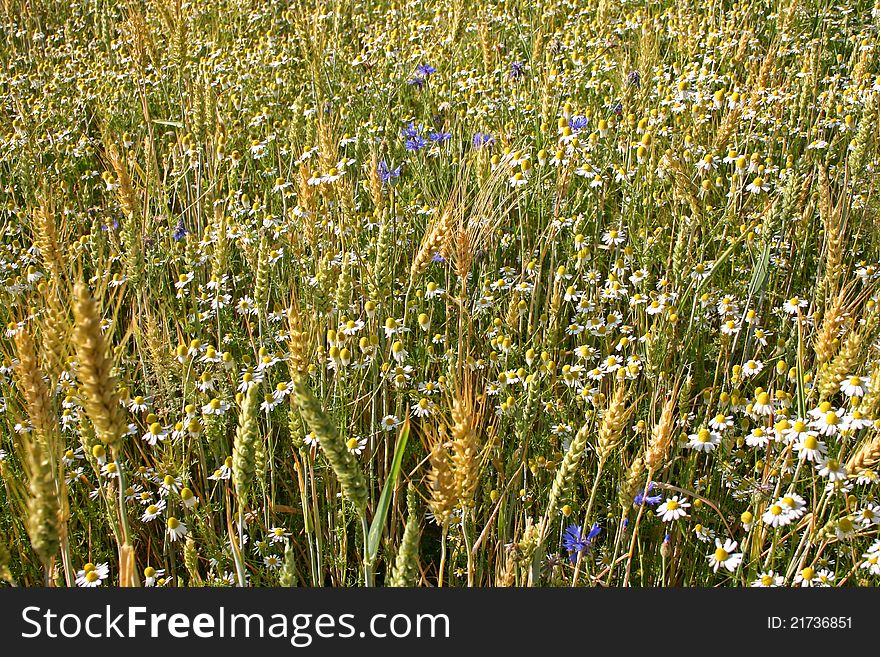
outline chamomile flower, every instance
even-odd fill
[[[143,571],[144,577],[144,587],[152,587],[156,586],[158,580],[162,578],[165,573],[164,569],[156,569],[148,565]]]
[[[167,531],[168,537],[171,542],[174,542],[185,537],[188,532],[188,528],[183,522],[172,516],[167,521]]]
[[[776,502],[776,503],[769,505],[762,517],[763,522],[773,528],[776,528],[784,526],[790,523],[793,519],[783,506]]]
[[[157,503],[151,504],[145,508],[141,518],[142,522],[150,522],[161,516],[166,507],[166,503],[165,499],[160,499]]]
[[[82,569],[77,572],[75,581],[76,585],[80,587],[91,588],[101,586],[104,580],[109,577],[109,566],[106,562],[97,564],[91,562],[84,565]]]
[[[794,445],[794,449],[802,460],[806,460],[817,464],[826,455],[827,447],[823,441],[819,440],[818,436],[812,433],[807,433]]]
[[[710,420],[708,424],[711,429],[720,432],[725,430],[733,425],[733,417],[722,414],[718,414]]]
[[[716,548],[714,552],[708,556],[709,563],[714,572],[718,572],[719,569],[723,567],[730,572],[734,572],[742,561],[743,554],[735,552],[737,546],[737,542],[727,538],[724,542],[716,538],[715,542]]]
[[[748,446],[753,447],[763,448],[767,446],[771,439],[771,435],[762,427],[758,426],[753,428],[751,432],[746,436],[745,441]]]
[[[157,442],[165,440],[169,433],[168,429],[163,427],[159,422],[153,422],[149,427],[147,431],[143,434],[142,439],[147,442],[151,446],[155,446]]]
[[[668,499],[656,509],[656,515],[664,522],[673,522],[682,518],[688,517],[687,509],[692,505],[686,499],[676,495]]]
[[[870,379],[867,377],[852,376],[841,380],[839,388],[842,393],[848,397],[864,397],[866,392],[870,390]]]
[[[830,483],[847,480],[847,474],[845,469],[837,459],[833,458],[821,459],[816,465],[819,475],[828,479]]]
[[[757,577],[751,584],[752,587],[760,587],[764,588],[771,587],[780,587],[784,585],[784,576],[777,574],[772,570],[760,573]]]
[[[833,436],[839,432],[842,419],[838,413],[832,410],[826,413],[813,421],[810,425],[814,428],[822,435],[827,436]]]
[[[689,441],[685,447],[707,453],[711,452],[720,444],[721,436],[717,431],[712,431],[705,427],[703,427],[688,436]]]
[[[796,315],[807,306],[807,300],[796,297],[792,297],[783,303],[783,310],[790,315]]]
[[[283,527],[276,526],[269,529],[268,539],[270,543],[275,544],[280,543],[285,545],[292,535],[292,532]]]
[[[367,439],[368,438],[364,437],[363,438],[355,436],[350,438],[346,442],[346,446],[349,452],[355,455],[360,455],[363,451],[367,444]]]

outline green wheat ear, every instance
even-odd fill
[[[391,574],[388,581],[387,585],[391,587],[411,587],[417,585],[418,569],[421,513],[418,508],[416,490],[411,484],[407,492],[407,500],[408,514],[404,532]]]
[[[233,480],[236,493],[240,501],[245,500],[249,494],[255,476],[256,454],[259,435],[259,394],[260,386],[252,383],[247,390],[243,401],[233,446]]]
[[[365,513],[368,496],[366,481],[357,461],[348,449],[343,439],[315,396],[304,377],[300,376],[294,379],[294,400],[303,418],[318,438],[319,443],[333,470],[347,499],[353,503],[361,515]]]

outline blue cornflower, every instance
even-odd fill
[[[524,64],[521,62],[512,62],[511,65],[510,77],[513,79],[517,79],[524,74]]]
[[[494,137],[490,134],[486,133],[476,133],[473,138],[473,145],[475,148],[479,148],[485,145],[491,145],[495,141]]]
[[[381,181],[384,183],[394,184],[392,181],[398,178],[401,174],[402,164],[393,169],[390,169],[385,161],[383,160],[379,162],[378,171]]]
[[[453,135],[449,132],[437,131],[435,132],[431,132],[428,136],[429,140],[433,142],[442,143],[451,139]]]
[[[421,130],[419,126],[418,128],[412,121],[401,132],[401,137],[404,139],[408,139],[416,137],[420,134]]]
[[[627,81],[629,85],[634,86],[638,88],[640,87],[641,75],[638,70],[632,70],[627,77]]]
[[[569,125],[573,131],[577,131],[587,127],[589,120],[586,116],[574,116],[569,120]]]
[[[422,88],[425,82],[424,78],[419,76],[415,76],[407,81],[407,85],[414,86],[420,89]]]
[[[423,64],[417,67],[417,72],[422,75],[426,77],[436,72],[436,68],[430,65]]]
[[[437,263],[442,263],[446,262],[446,259],[438,252],[436,252],[432,257],[432,262]]]
[[[652,505],[657,504],[661,501],[662,497],[660,494],[652,496],[648,495],[649,492],[655,488],[655,483],[651,482],[646,489],[636,495],[633,502],[634,506],[638,507],[644,504]]]
[[[586,536],[583,535],[582,525],[571,525],[563,532],[563,546],[569,553],[569,558],[572,563],[576,562],[579,554],[584,553],[589,551],[592,545],[593,539],[602,531],[598,524],[594,524]]]
[[[172,236],[175,241],[179,241],[190,232],[185,229],[184,224],[182,220],[180,220],[174,230]]]
[[[404,145],[406,150],[410,151],[417,152],[429,144],[421,135],[416,135],[406,140]]]

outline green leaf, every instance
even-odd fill
[[[383,532],[386,518],[396,484],[400,471],[402,459],[410,432],[410,419],[407,418],[400,432],[394,453],[392,465],[381,494],[369,529],[367,545],[367,560],[372,564],[378,553],[379,545]]]
[[[749,285],[748,293],[749,297],[755,297],[762,291],[767,281],[769,272],[770,246],[768,242],[764,247],[759,259],[755,263]]]

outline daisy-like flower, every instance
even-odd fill
[[[168,429],[163,428],[161,424],[157,422],[153,422],[149,427],[142,437],[150,446],[155,446],[158,441],[164,441],[168,434]]]
[[[762,427],[755,427],[746,437],[745,441],[748,446],[762,448],[767,446],[771,439],[771,435]]]
[[[857,431],[872,426],[874,422],[865,417],[859,409],[854,409],[849,413],[845,414],[842,419],[840,426],[840,431]]]
[[[97,564],[89,563],[85,564],[83,568],[77,572],[75,583],[80,587],[86,587],[88,588],[101,586],[102,582],[109,576],[109,566],[106,562]]]
[[[419,401],[413,404],[411,408],[413,416],[421,418],[428,416],[432,411],[432,405],[429,399],[423,396]]]
[[[710,528],[706,527],[701,524],[697,524],[694,528],[694,533],[697,539],[705,543],[710,543],[715,540],[715,532]]]
[[[757,415],[762,416],[768,416],[773,414],[774,410],[773,402],[768,392],[760,392],[756,397],[755,401],[752,407],[752,411]],[[742,372],[745,376],[745,365]]]
[[[609,229],[602,234],[602,242],[607,245],[620,245],[626,241],[626,232],[621,229]]]
[[[403,364],[409,353],[404,349],[403,343],[400,341],[395,341],[392,345],[391,350],[391,354],[395,361],[399,364]]]
[[[710,420],[708,424],[710,428],[720,432],[725,430],[733,425],[733,417],[722,414],[718,414],[711,420]]]
[[[430,282],[426,285],[425,292],[425,299],[430,300],[436,297],[440,297],[445,293],[445,289],[441,287],[435,282]]]
[[[785,526],[791,522],[793,518],[787,513],[785,508],[777,502],[769,506],[762,517],[764,523],[774,528]]]
[[[715,573],[722,567],[730,572],[734,572],[742,561],[743,554],[735,552],[737,546],[737,542],[727,538],[722,544],[721,539],[715,539],[716,550],[708,556],[709,563]]]
[[[186,525],[175,517],[170,517],[167,522],[167,532],[169,536],[169,540],[173,542],[186,536],[188,529]]]
[[[165,575],[164,569],[156,569],[148,565],[144,570],[144,587],[152,587],[156,586],[157,580]]]
[[[792,297],[784,302],[783,306],[783,310],[790,315],[797,315],[801,309],[806,307],[808,302],[804,299],[800,299],[799,297]]]
[[[193,492],[190,488],[184,487],[180,492],[180,496],[181,500],[186,508],[190,509],[194,507],[199,503],[199,499]]]
[[[781,496],[777,502],[792,519],[793,520],[800,519],[806,511],[806,503],[805,499],[796,493],[791,492]]]
[[[363,438],[355,436],[356,437],[349,438],[346,442],[346,446],[350,453],[356,455],[360,455],[363,451],[367,443],[367,438],[363,436]]]
[[[284,528],[279,526],[276,526],[269,529],[269,539],[270,543],[275,544],[279,543],[286,544],[287,541],[292,534],[293,533]]]
[[[784,576],[777,574],[772,570],[758,574],[760,575],[751,584],[752,587],[781,587],[784,583]]]
[[[264,565],[271,570],[276,570],[281,567],[282,561],[278,555],[270,554],[264,557]]]
[[[836,458],[827,458],[818,462],[816,466],[820,476],[828,478],[829,482],[833,483],[839,481],[845,481],[847,478],[847,474],[845,469]]]
[[[779,427],[778,433],[780,437],[786,444],[790,444],[800,442],[810,436],[814,437],[818,435],[816,431],[811,429],[805,420],[798,418],[791,422],[785,421],[785,426]]]
[[[160,499],[157,503],[148,505],[142,514],[141,519],[144,522],[150,522],[160,516],[166,507],[166,499]]]
[[[866,527],[870,527],[880,525],[880,506],[872,502],[868,502],[855,513],[856,520]]]
[[[811,423],[814,428],[821,434],[827,436],[832,436],[838,433],[842,420],[836,411],[829,411]]]
[[[391,431],[395,429],[400,424],[400,420],[396,416],[392,415],[386,415],[381,421],[381,428],[385,431]]]
[[[708,453],[714,450],[721,441],[721,435],[716,431],[712,431],[705,427],[702,427],[696,432],[689,435],[689,441],[685,447]]]
[[[292,388],[292,382],[279,382],[276,387],[272,394],[272,397],[275,402],[279,402],[286,398],[291,392]]]
[[[764,366],[762,362],[754,360],[748,360],[742,367],[742,373],[743,377],[748,378],[754,377],[761,372]]]
[[[223,415],[229,408],[229,404],[226,402],[218,398],[214,398],[202,407],[202,413],[206,415]]]
[[[834,524],[834,533],[838,540],[844,540],[852,538],[855,535],[856,527],[852,516],[843,516]]]
[[[692,505],[684,499],[678,496],[674,496],[667,500],[657,508],[656,513],[659,518],[664,522],[672,522],[688,516],[686,509]]]
[[[867,377],[852,376],[844,379],[840,382],[840,390],[846,397],[864,397],[865,393],[870,390],[869,381],[871,380]]]
[[[816,579],[816,572],[812,567],[808,566],[800,571],[795,577],[793,583],[798,586],[804,587],[822,586]]]
[[[103,465],[100,471],[102,475],[110,479],[114,479],[119,477],[119,470],[118,466],[116,462],[108,462]]]
[[[316,435],[314,431],[310,431],[303,437],[303,442],[310,447],[316,447],[319,443],[319,439],[317,435]]]
[[[133,413],[142,412],[147,410],[149,405],[149,400],[142,396],[135,396],[131,401],[129,406],[129,410]]]
[[[746,191],[747,191],[753,194],[757,194],[763,192],[769,191],[770,187],[768,183],[764,179],[757,175],[746,187]]]
[[[794,449],[802,460],[807,460],[814,463],[818,463],[825,456],[827,449],[826,444],[811,432],[804,434],[800,440],[794,445]]]
[[[876,576],[880,576],[880,540],[870,547],[869,550],[863,554],[863,561],[860,568],[868,570],[869,574]]]
[[[835,579],[835,573],[826,568],[819,570],[816,574],[814,586],[828,587],[832,586]]]

